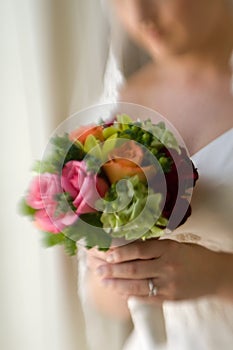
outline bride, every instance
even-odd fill
[[[189,220],[170,235],[158,241],[136,242],[114,249],[106,253],[100,252],[95,249],[81,253],[80,264],[82,280],[80,282],[84,313],[86,320],[87,334],[91,349],[145,350],[160,349],[185,350],[231,349],[233,342],[233,219],[232,215],[233,181],[233,101],[231,91],[231,68],[229,63],[233,48],[233,0],[109,0],[110,6],[131,38],[149,54],[151,59],[127,79],[120,90],[118,100],[140,104],[156,110],[170,121],[182,135],[200,176],[192,201],[193,214]]]

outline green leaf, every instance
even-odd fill
[[[107,250],[110,246],[112,238],[103,230],[101,221],[100,220],[100,213],[91,213],[89,214],[85,214],[81,215],[78,219],[72,226],[68,227],[64,230],[64,234],[69,238],[74,241],[78,241],[84,239],[87,248],[91,248],[97,246],[101,250]]]
[[[83,159],[84,155],[84,151],[82,145],[76,141],[76,142],[72,144],[68,150],[67,154],[66,152],[64,163],[68,163],[66,162],[73,160],[81,161]],[[62,155],[62,152],[61,153]]]
[[[61,169],[63,168],[64,164],[71,160],[75,160],[79,161],[83,159],[84,155],[83,148],[77,142],[73,143],[69,138],[69,134],[65,134],[62,136],[56,136],[51,139],[50,142],[52,146],[51,152],[41,161],[37,161],[33,169],[39,173],[56,173],[54,174],[60,173]]]
[[[151,228],[150,229],[142,238],[144,240],[152,238],[158,238],[162,236],[163,236],[164,232],[164,230],[162,228],[158,227],[156,225]]]
[[[117,121],[119,124],[120,129],[123,131],[129,129],[131,124],[133,123],[132,119],[127,115],[125,114],[121,114],[123,115],[118,115],[117,117]]]
[[[115,126],[112,126],[108,127],[104,129],[103,130],[103,135],[105,140],[112,136],[112,135],[117,134],[118,131],[120,131],[118,127],[117,129]]]
[[[66,192],[64,192],[57,194],[55,197],[57,204],[55,212],[55,217],[57,217],[62,214],[67,213],[69,213],[76,210],[76,208],[73,204],[73,199],[70,195],[70,194]]]
[[[156,225],[164,227],[167,227],[168,223],[168,219],[165,218],[161,216],[156,223]]]
[[[48,248],[57,245],[63,245],[66,253],[70,256],[72,256],[76,254],[77,250],[76,242],[67,237],[62,233],[54,234],[55,233],[46,232],[42,232],[43,236],[42,238],[42,242],[43,246]]]
[[[118,134],[116,133],[112,135],[103,143],[102,148],[102,155],[103,161],[106,161],[108,158],[109,153],[115,148],[117,144],[117,140]]]
[[[32,170],[40,174],[45,173],[57,173],[57,165],[55,163],[55,158],[53,161],[52,156],[50,159],[49,156],[47,160],[39,161],[39,160],[35,162],[34,166],[33,166]]]
[[[166,129],[161,138],[161,142],[168,148],[170,148],[175,149],[178,153],[179,154],[181,153],[178,142],[172,132]]]
[[[131,118],[129,118],[131,117],[125,114],[121,114],[123,115],[117,115],[117,122],[124,125],[127,124],[125,125],[132,124],[133,122]]]
[[[152,152],[152,150],[161,148],[161,146],[165,146],[166,148],[170,148],[175,149],[180,155],[180,150],[178,142],[173,134],[170,130],[166,128],[165,122],[161,122],[157,124],[153,124],[150,119],[145,121],[144,120],[142,127],[143,129],[149,132],[153,135],[152,141],[149,148]]]
[[[78,148],[83,151],[83,144],[77,139],[76,139],[73,145],[77,147]]]
[[[55,233],[46,232],[42,232],[43,236],[42,238],[42,242],[43,246],[47,247],[51,247],[56,245],[60,245],[64,243],[65,239],[65,237],[63,233],[53,234]]]
[[[73,256],[76,255],[77,251],[77,247],[76,242],[67,237],[65,237],[64,241],[64,245],[65,251],[69,256]]]
[[[87,172],[90,172],[96,174],[100,173],[101,169],[102,161],[99,159],[95,157],[90,154],[87,154],[84,159],[85,159],[86,166]]]
[[[20,214],[24,216],[27,216],[34,217],[34,215],[36,211],[37,210],[29,206],[26,202],[25,198],[23,198],[19,203],[18,207],[19,211]]]
[[[84,149],[85,153],[87,153],[93,148],[98,145],[98,142],[96,138],[91,134],[89,135],[88,135],[85,141],[84,145]]]

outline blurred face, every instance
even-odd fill
[[[224,17],[226,14],[225,3],[231,0],[111,0],[114,6],[114,10],[118,15],[129,34],[139,43],[143,46],[153,55],[163,55],[167,53],[180,54],[205,47],[207,43],[212,41],[217,38],[225,22]]]

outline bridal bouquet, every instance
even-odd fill
[[[76,253],[76,242],[81,240],[87,248],[96,246],[100,249],[107,250],[114,239],[132,240],[159,237],[167,230],[172,230],[184,223],[191,213],[191,209],[189,204],[191,191],[195,184],[198,174],[184,147],[180,146],[175,136],[166,126],[164,122],[153,124],[150,119],[133,121],[128,115],[122,114],[116,116],[112,122],[93,125],[82,126],[72,132],[55,136],[51,141],[52,149],[49,155],[35,166],[35,170],[38,174],[33,178],[22,204],[22,210],[25,215],[30,215],[35,224],[44,234],[44,242],[46,246],[52,246],[58,244],[63,244],[68,254],[72,255]]]

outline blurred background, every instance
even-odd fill
[[[103,75],[108,55],[109,34],[106,15],[103,11],[99,0],[1,0],[0,4],[0,78],[1,133],[0,194],[1,228],[0,245],[0,350],[74,350],[80,349],[85,350],[84,323],[77,292],[77,265],[76,258],[68,258],[60,248],[43,249],[40,244],[40,234],[27,219],[21,217],[17,212],[17,205],[25,190],[31,177],[30,170],[35,159],[40,159],[51,133],[63,120],[79,110],[99,101],[103,91]]]

